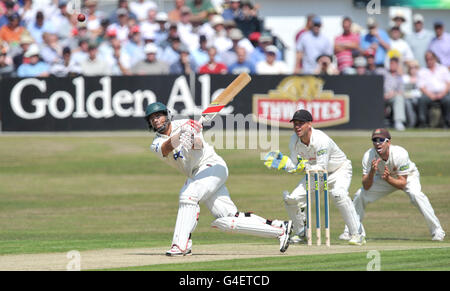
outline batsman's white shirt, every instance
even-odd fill
[[[161,149],[163,143],[165,142],[171,137],[179,133],[182,125],[188,121],[188,119],[186,119],[172,121],[172,128],[174,129],[169,136],[158,133],[156,135],[151,146],[151,150],[157,154],[157,156],[167,163],[180,171],[188,177],[194,177],[198,171],[202,166],[206,166],[208,164],[213,164],[220,163],[225,165],[225,161],[215,152],[214,148],[205,141],[201,132],[195,136],[201,139],[203,145],[202,149],[186,150],[181,144],[165,157],[163,155]]]
[[[326,135],[323,131],[312,128],[312,132],[309,145],[305,145],[295,133],[291,137],[289,146],[290,150],[290,159],[295,165],[299,155],[302,159],[307,159],[312,169],[322,169],[326,170],[331,174],[340,168],[344,163],[349,162],[345,154],[328,135]]]
[[[408,152],[403,147],[395,145],[390,145],[389,150],[389,157],[387,161],[385,161],[382,159],[374,148],[367,150],[363,157],[362,163],[363,169],[363,175],[367,175],[370,172],[373,159],[380,159],[380,163],[378,165],[378,169],[375,175],[380,177],[384,174],[385,165],[393,175],[412,175],[417,169],[415,164],[410,160]]]

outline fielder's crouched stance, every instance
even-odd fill
[[[157,102],[146,106],[146,118],[150,128],[156,132],[156,136],[151,146],[151,150],[164,161],[182,172],[188,177],[180,192],[178,213],[171,248],[165,255],[172,256],[179,256],[191,254],[192,243],[191,234],[196,227],[200,211],[199,203],[204,203],[216,219],[212,224],[212,227],[227,231],[231,231],[254,235],[279,239],[281,252],[285,252],[289,245],[289,237],[291,230],[292,221],[267,220],[254,214],[239,212],[231,199],[225,184],[228,177],[228,169],[224,160],[216,154],[212,146],[206,143],[201,132],[202,125],[195,121],[186,119],[173,121],[170,120],[169,112],[164,104]]]
[[[278,152],[272,152],[267,155],[265,159],[265,165],[269,168],[283,169],[291,173],[302,173],[306,170],[328,170],[328,186],[329,192],[334,203],[339,210],[344,220],[348,226],[351,237],[349,244],[354,245],[360,245],[365,244],[365,240],[363,227],[360,221],[348,192],[351,183],[352,173],[352,167],[351,162],[333,140],[323,132],[312,127],[312,115],[307,110],[297,110],[291,120],[295,133],[291,137],[289,146],[290,150],[290,156],[284,155]],[[304,177],[292,193],[285,191],[283,195],[286,209],[290,218],[293,222],[293,235],[291,238],[291,243],[298,243],[305,240],[305,234],[304,227],[305,222],[306,192],[306,178]]]
[[[362,182],[363,186],[358,190],[353,199],[353,203],[361,222],[365,215],[365,209],[368,203],[372,203],[398,190],[404,191],[409,197],[412,204],[417,207],[424,217],[427,225],[434,241],[444,241],[445,234],[429,200],[426,195],[422,192],[420,180],[420,174],[415,164],[410,159],[407,150],[400,146],[391,144],[391,136],[388,130],[383,128],[373,130],[372,139],[373,147],[366,151],[362,160],[363,174]],[[349,240],[348,229],[346,226],[344,233],[340,235],[340,239]]]

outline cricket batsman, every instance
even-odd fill
[[[427,225],[432,236],[432,241],[444,241],[445,233],[441,226],[439,221],[434,212],[433,208],[426,195],[421,191],[420,174],[415,164],[410,159],[407,150],[400,146],[391,144],[391,136],[388,130],[383,128],[373,130],[372,141],[373,147],[366,151],[363,157],[362,162],[363,169],[362,186],[354,196],[353,203],[361,221],[364,219],[366,204],[374,202],[383,197],[398,190],[404,191],[409,197],[412,204],[417,207],[424,217]],[[344,232],[339,238],[345,240],[350,239],[347,226]]]
[[[231,199],[225,183],[228,177],[228,169],[224,160],[217,154],[212,146],[205,142],[202,133],[202,125],[196,121],[187,119],[171,121],[170,112],[164,104],[158,102],[150,104],[146,107],[145,119],[148,123],[150,129],[155,131],[156,135],[150,148],[157,156],[169,165],[173,166],[188,177],[179,194],[179,207],[171,247],[166,253],[167,256],[183,256],[192,254],[192,242],[191,235],[197,224],[200,212],[199,203],[203,203],[216,219],[212,223],[212,227],[223,230],[278,239],[280,246],[280,251],[285,252],[289,245],[289,238],[292,226],[292,221],[268,220],[249,212],[239,212]]]
[[[351,162],[333,140],[322,131],[312,127],[313,118],[310,112],[306,110],[297,110],[290,121],[293,125],[294,133],[291,138],[289,146],[290,152],[290,156],[284,155],[279,152],[271,152],[266,155],[265,162],[266,167],[286,170],[291,173],[302,173],[306,170],[324,170],[328,171],[328,185],[329,193],[336,206],[339,210],[344,220],[348,226],[350,238],[349,244],[354,245],[362,245],[366,243],[363,233],[363,227],[356,212],[348,191],[351,183],[352,173],[352,167]],[[306,184],[306,177],[304,177],[292,193],[284,191],[283,196],[285,207],[290,218],[293,222],[293,235],[291,238],[291,243],[299,243],[305,241],[306,237],[305,226]]]

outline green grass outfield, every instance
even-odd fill
[[[178,193],[186,178],[160,161],[148,151],[153,135],[144,133],[103,134],[90,133],[86,134],[25,135],[19,134],[0,134],[0,261],[3,255],[66,252],[72,250],[80,251],[111,248],[142,248],[169,247],[171,241],[178,205]],[[241,211],[252,211],[267,218],[287,219],[282,199],[282,190],[293,190],[302,176],[267,170],[261,163],[259,150],[243,150],[227,149],[217,151],[227,162],[230,172],[227,185],[233,200]],[[450,224],[450,134],[445,131],[409,131],[405,133],[392,132],[394,143],[405,147],[420,171],[423,191],[429,198],[443,227],[447,232]],[[398,191],[388,197],[368,206],[364,223],[368,234],[368,243],[411,244],[420,248],[425,244],[430,244],[431,237],[422,216],[402,192]],[[329,133],[353,162],[353,178],[350,191],[352,197],[361,184],[361,157],[370,146],[370,132],[333,132]],[[415,269],[411,261],[424,262],[422,269],[450,269],[449,248],[418,251],[386,251],[386,259],[392,257],[394,269]],[[206,207],[202,207],[199,223],[193,237],[195,245],[255,243],[277,244],[272,240],[241,235],[232,235],[215,230],[209,226],[213,219]],[[352,269],[351,265],[343,264],[350,256],[356,260],[361,254],[309,255],[306,259],[319,269],[321,262],[331,262],[338,270],[341,262],[343,268]],[[231,262],[207,262],[190,265],[190,270],[203,269],[254,269],[253,260],[240,260],[238,267]],[[332,245],[343,244],[337,239],[343,228],[343,222],[335,206],[331,205]],[[272,258],[270,264],[265,264],[264,270],[295,269],[290,258]],[[280,149],[287,153],[289,134],[281,134],[280,139]],[[142,269],[167,269],[171,266],[159,265]],[[431,256],[440,257],[427,265]]]

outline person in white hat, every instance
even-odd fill
[[[414,57],[419,63],[420,67],[426,67],[425,57],[424,57],[430,43],[433,38],[433,34],[431,31],[424,28],[424,17],[420,14],[414,14],[413,17],[413,32],[405,37],[406,42],[409,44],[413,53]]]
[[[274,75],[285,74],[289,74],[289,70],[287,65],[284,61],[276,60],[276,56],[278,52],[278,48],[274,45],[270,45],[265,48],[266,59],[263,61],[258,62],[256,65],[256,73],[259,74],[265,74]]]
[[[25,52],[24,57],[29,60],[28,63],[24,63],[19,66],[17,72],[17,77],[49,77],[50,67],[47,63],[40,61],[40,50],[37,44],[31,44],[27,51]]]
[[[144,52],[146,56],[145,60],[139,62],[131,68],[132,74],[139,75],[154,75],[169,74],[169,66],[168,64],[157,59],[158,48],[155,44],[151,43],[147,43],[144,48]]]

